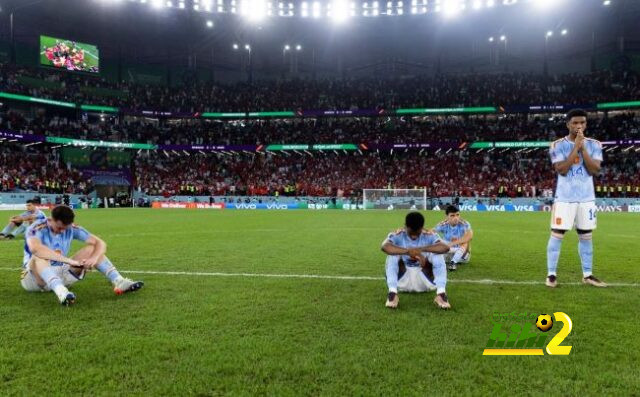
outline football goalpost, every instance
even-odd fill
[[[426,189],[363,189],[363,209],[404,209],[427,210],[427,202]]]

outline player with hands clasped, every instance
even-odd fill
[[[594,139],[585,137],[584,133],[587,126],[587,113],[579,108],[569,111],[566,117],[569,135],[552,143],[550,147],[550,158],[557,176],[551,219],[551,234],[547,247],[547,261],[548,275],[546,281],[547,286],[553,288],[557,287],[557,266],[563,238],[566,232],[575,226],[579,239],[578,250],[581,261],[583,274],[582,283],[598,287],[606,287],[605,283],[594,277],[592,273],[593,261],[593,251],[592,232],[596,227],[596,209],[593,176],[599,173],[603,156],[602,146],[600,142]]]

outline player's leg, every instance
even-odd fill
[[[12,236],[9,238],[14,238],[22,234],[24,234],[28,226],[26,222],[22,222],[19,226],[15,228],[10,232],[9,236]]]
[[[465,263],[464,258],[468,251],[468,243],[464,243],[454,247],[455,249],[449,265],[448,269],[453,271],[457,269],[458,264]]]
[[[440,308],[445,309],[451,308],[446,292],[447,274],[447,270],[444,255],[440,254],[436,254],[428,253],[427,258],[432,265],[433,277],[434,283],[436,287],[436,296],[434,301]]]
[[[60,274],[61,267],[57,266],[51,266],[48,260],[32,257],[27,266],[26,274],[24,274],[21,283],[24,289],[28,291],[53,291],[62,305],[70,305],[74,303],[76,298],[74,294],[67,289]]]
[[[14,229],[19,226],[19,223],[14,222],[10,221],[3,229],[0,233],[0,239],[5,239],[5,238],[9,239],[12,237],[9,237]]]
[[[547,266],[548,274],[546,280],[546,286],[553,288],[557,286],[557,266],[561,250],[562,243],[565,233],[573,227],[577,211],[577,203],[571,203],[557,202],[552,206],[551,225],[551,234],[547,246]]]
[[[104,254],[99,260],[97,265],[95,268],[107,278],[112,284],[114,288],[114,292],[119,295],[128,292],[133,292],[143,287],[144,283],[141,281],[134,281],[124,277],[120,274],[116,268]],[[92,255],[93,249],[91,246],[86,246],[81,249],[72,257],[74,260],[81,261],[88,258]],[[83,270],[76,268],[70,268],[71,273],[77,276],[82,277]]]
[[[581,261],[583,276],[583,283],[599,287],[606,287],[606,284],[598,279],[592,274],[593,260],[593,251],[592,232],[596,227],[596,206],[592,201],[587,203],[580,203],[578,207],[578,212],[576,222],[577,227],[576,229],[579,238],[578,247],[578,251]]]
[[[388,288],[388,297],[385,306],[391,308],[396,308],[399,302],[398,291],[398,281],[406,271],[406,268],[400,256],[392,255],[388,255],[386,261],[385,268],[386,280]]]

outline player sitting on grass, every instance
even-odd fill
[[[458,208],[453,205],[448,205],[445,211],[446,215],[446,219],[438,224],[434,229],[438,233],[443,237],[446,243],[450,248],[449,252],[446,256],[449,271],[456,271],[458,264],[469,262],[471,256],[470,251],[470,243],[473,237],[473,232],[470,223],[462,219]]]
[[[449,247],[441,240],[437,234],[423,229],[425,221],[423,215],[417,212],[410,212],[405,218],[405,228],[389,234],[382,244],[382,251],[388,255],[386,261],[386,280],[388,287],[388,295],[385,307],[396,308],[399,302],[398,291],[409,292],[423,292],[437,289],[436,296],[434,301],[441,309],[447,309],[451,307],[445,291],[447,276],[446,266],[443,254],[449,252]]]
[[[121,276],[114,266],[105,255],[107,245],[101,239],[91,234],[83,228],[73,224],[75,215],[72,209],[66,206],[60,205],[53,209],[50,218],[36,222],[27,230],[24,251],[23,270],[21,284],[26,291],[53,291],[62,305],[69,305],[75,302],[76,296],[66,288],[84,278],[86,271],[94,268],[101,272],[113,285],[115,293],[119,295],[124,293],[138,290],[143,286],[143,282],[135,282]],[[78,240],[88,244],[82,248],[71,258],[67,257],[72,240]]]
[[[25,232],[29,225],[36,221],[46,219],[46,215],[41,210],[37,209],[33,200],[28,200],[26,203],[26,211],[19,215],[10,218],[10,223],[4,228],[0,234],[0,239],[5,239],[10,240]]]

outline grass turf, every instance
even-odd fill
[[[637,334],[639,293],[638,287],[615,287],[604,289],[561,283],[580,281],[581,275],[574,232],[565,238],[559,268],[559,288],[551,291],[544,286],[548,213],[464,213],[475,229],[472,263],[451,274],[448,292],[454,310],[442,312],[432,304],[433,294],[401,294],[399,310],[385,309],[386,288],[382,279],[384,257],[378,248],[386,233],[402,224],[404,211],[318,212],[203,211],[127,209],[78,211],[77,222],[108,241],[108,256],[126,276],[127,270],[372,276],[381,280],[352,280],[138,274],[127,275],[147,282],[143,291],[117,298],[101,275],[93,273],[72,288],[79,298],[74,308],[59,307],[53,293],[26,293],[19,287],[19,270],[0,270],[0,389],[3,395],[81,394],[100,395],[235,394],[320,395],[394,395],[579,394],[629,395],[640,390],[637,364],[640,360],[640,339]],[[481,354],[492,328],[492,313],[563,313],[570,315],[574,329],[562,344],[573,346],[570,356],[488,357]],[[594,238],[596,275],[609,282],[638,283],[638,219],[635,214],[602,214]],[[22,259],[22,239],[0,242],[0,260],[3,268],[17,267]],[[490,285],[455,282],[462,279],[541,281],[536,285]],[[426,213],[429,226],[440,220],[440,214]],[[555,325],[549,334],[554,335],[561,328]]]

